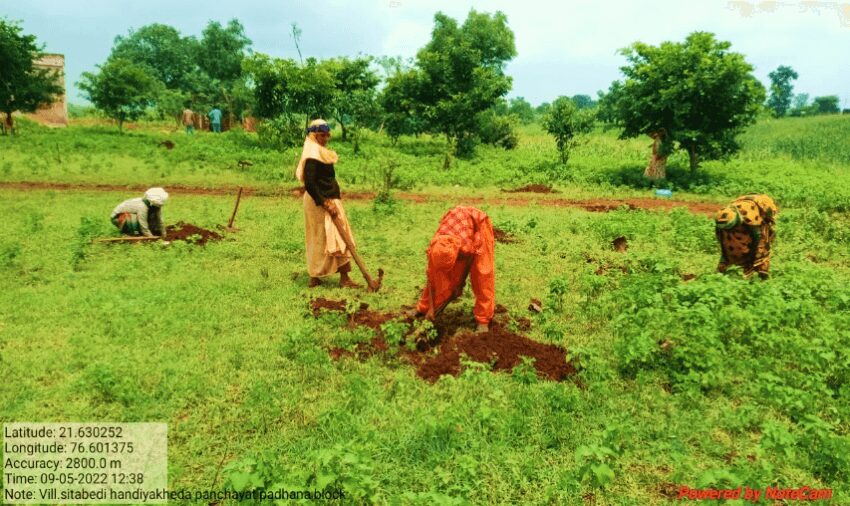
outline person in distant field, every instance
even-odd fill
[[[715,216],[716,235],[721,248],[721,258],[717,268],[718,272],[725,273],[730,265],[737,265],[742,267],[745,276],[749,277],[753,272],[757,272],[760,278],[767,279],[769,275],[771,249],[775,236],[775,218],[778,213],[778,208],[771,197],[761,194],[749,194],[738,198],[728,206],[718,211]]]
[[[337,153],[326,148],[331,135],[329,125],[322,119],[316,119],[309,124],[300,160],[296,169],[296,177],[304,186],[305,190],[303,204],[305,218],[306,256],[310,288],[320,285],[323,278],[338,272],[340,276],[339,283],[341,287],[356,288],[362,286],[350,279],[351,263],[351,255],[333,220],[337,218],[343,225],[352,241],[353,237],[348,219],[342,204],[340,188],[335,176],[334,164],[338,161]]]
[[[476,332],[487,332],[495,311],[495,292],[494,235],[492,223],[487,214],[475,207],[457,206],[449,211],[443,216],[426,252],[427,257],[426,284],[413,316],[424,316],[431,320],[444,309],[446,305],[462,294],[468,275],[475,298],[473,312],[477,325]]]
[[[214,106],[212,110],[208,114],[211,124],[211,130],[216,133],[221,133],[222,111],[217,107],[219,106]]]
[[[129,199],[116,206],[111,215],[111,222],[125,235],[141,235],[150,237],[157,236],[165,236],[165,231],[161,211],[162,207],[168,199],[168,194],[163,188],[155,187],[147,190],[142,198]]]
[[[184,126],[186,130],[186,134],[192,135],[194,131],[194,113],[188,106],[183,110],[181,119]]]

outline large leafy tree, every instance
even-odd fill
[[[835,95],[815,97],[813,101],[818,114],[832,114],[840,112],[839,103],[839,97]]]
[[[373,122],[378,115],[377,89],[380,79],[372,67],[373,59],[368,57],[361,57],[356,59],[340,58],[323,62],[334,76],[334,84],[335,94],[333,108],[333,117],[340,124],[343,140],[347,139],[350,132],[354,140],[356,153],[359,149],[360,132],[363,127]]]
[[[196,45],[195,60],[199,68],[193,80],[195,84],[193,96],[207,107],[223,101],[225,109],[232,123],[234,115],[242,114],[245,109],[250,107],[251,98],[248,92],[245,77],[242,70],[242,63],[250,49],[251,41],[245,34],[243,25],[237,19],[231,19],[225,27],[218,22],[210,21],[202,33],[202,38]]]
[[[792,81],[798,78],[798,73],[788,66],[780,66],[774,71],[768,74],[771,82],[770,90],[770,94],[766,105],[771,109],[776,117],[780,117],[785,116],[789,109],[794,96]]]
[[[209,77],[225,82],[232,82],[242,77],[242,62],[252,42],[245,34],[243,25],[236,19],[231,19],[226,27],[215,21],[210,21],[202,33],[202,37],[196,46],[197,64]]]
[[[136,119],[141,116],[148,107],[152,106],[161,92],[162,84],[150,75],[147,68],[122,58],[112,58],[99,67],[99,73],[84,72],[78,85],[84,92],[86,98],[109,117],[116,120],[120,131],[125,121]]]
[[[0,110],[6,114],[6,124],[10,131],[14,132],[13,111],[32,112],[42,105],[51,103],[57,95],[64,93],[64,89],[58,84],[56,73],[47,69],[36,68],[33,63],[42,55],[41,48],[37,43],[35,36],[24,34],[19,24],[0,19]]]
[[[333,85],[335,78],[332,67],[313,58],[309,58],[302,64],[294,60],[273,58],[261,53],[256,53],[244,61],[243,67],[253,84],[253,96],[256,108],[254,112],[260,118],[265,119],[264,125],[265,131],[260,131],[261,137],[268,135],[275,146],[286,146],[295,145],[299,139],[303,140],[304,129],[311,118],[328,118],[332,116],[337,91]]]
[[[682,42],[665,42],[657,47],[638,42],[621,51],[630,64],[620,68],[626,79],[614,82],[604,98],[602,108],[614,115],[613,120],[623,129],[620,137],[625,138],[648,135],[661,140],[660,152],[668,153],[675,149],[685,150],[689,156],[691,170],[696,170],[702,160],[723,159],[738,151],[739,145],[735,137],[746,127],[754,122],[765,97],[765,89],[752,74],[753,68],[740,53],[730,52],[730,42],[716,40],[713,34],[705,32],[693,32]]]
[[[453,146],[456,154],[468,154],[472,151],[478,126],[478,115],[494,106],[511,89],[511,78],[504,74],[504,65],[516,55],[513,33],[508,26],[506,16],[500,12],[491,15],[471,10],[462,26],[452,18],[440,12],[435,15],[435,24],[430,42],[417,53],[415,73],[413,77],[398,78],[403,82],[417,84],[408,88],[417,93],[411,100],[415,102],[417,115],[422,117],[427,129],[432,132],[444,134]]]
[[[192,90],[194,85],[192,77],[197,66],[195,56],[197,48],[197,41],[191,37],[184,37],[173,27],[162,24],[149,24],[137,30],[131,30],[127,36],[117,36],[109,59],[122,59],[132,62],[137,65],[145,67],[152,76],[163,83],[167,89]]]
[[[418,135],[424,131],[424,122],[422,117],[419,113],[419,104],[416,98],[419,94],[420,79],[418,71],[408,69],[396,73],[389,78],[379,97],[379,102],[383,110],[383,126],[394,145],[401,135]]]

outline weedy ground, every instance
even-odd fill
[[[363,142],[363,156],[353,157],[350,144],[332,139],[342,158],[337,168],[344,191],[380,190],[381,167],[396,162],[395,187],[424,195],[422,202],[394,199],[346,201],[361,254],[372,269],[385,268],[385,285],[377,295],[325,286],[309,291],[304,265],[302,201],[288,193],[298,149],[277,153],[259,146],[252,135],[239,132],[187,138],[160,125],[143,125],[120,136],[108,126],[77,126],[50,131],[24,123],[18,138],[0,138],[0,191],[4,212],[0,233],[0,368],[0,421],[162,421],[169,425],[169,484],[172,489],[344,488],[353,504],[667,504],[681,485],[696,487],[772,486],[833,488],[835,505],[850,502],[850,298],[848,117],[831,117],[760,122],[743,139],[744,151],[731,162],[709,162],[692,175],[683,158],[670,160],[675,199],[721,203],[755,190],[773,195],[781,207],[770,281],[713,273],[718,257],[711,220],[705,214],[621,209],[605,213],[544,205],[547,198],[652,197],[652,188],[640,178],[650,142],[617,140],[613,132],[597,131],[574,155],[567,169],[559,167],[553,142],[535,126],[526,127],[514,152],[480,147],[478,157],[442,170],[445,146],[439,140],[404,138],[395,146],[376,134]],[[514,316],[531,318],[530,338],[563,346],[582,365],[576,381],[544,382],[524,368],[494,375],[485,364],[467,363],[463,374],[430,384],[417,377],[412,367],[391,354],[333,360],[328,349],[350,349],[372,338],[370,330],[348,326],[345,313],[310,314],[310,297],[364,301],[377,310],[394,311],[414,301],[424,282],[424,250],[444,211],[472,195],[489,198],[481,207],[517,241],[496,246],[497,299]],[[86,188],[26,191],[1,185],[12,181],[261,188],[270,195],[245,197],[236,220],[239,231],[202,247],[188,243],[92,244],[91,238],[115,234],[107,218],[114,205],[136,193]],[[235,196],[174,193],[163,216],[212,229],[227,222]],[[510,205],[502,190],[532,183],[553,185],[560,195],[526,195],[528,205]],[[471,314],[472,300],[468,292],[454,308]],[[542,301],[543,313],[528,313],[531,298]],[[615,251],[610,243],[622,235],[627,251]],[[158,145],[166,138],[176,142],[172,151]]]

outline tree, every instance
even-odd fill
[[[828,96],[815,97],[813,101],[816,108],[817,114],[831,114],[840,113],[839,102],[839,97],[834,95]]]
[[[788,66],[780,66],[774,71],[768,74],[771,81],[770,94],[766,105],[773,111],[776,117],[780,117],[785,116],[790,106],[793,96],[793,84],[790,82],[798,78],[798,73]]]
[[[125,121],[136,119],[142,115],[147,108],[153,105],[162,88],[162,84],[149,75],[147,69],[128,60],[116,57],[97,67],[101,70],[97,73],[83,72],[81,80],[77,84],[85,93],[85,98],[92,102],[96,108],[104,112],[107,116],[116,120],[120,132]]]
[[[57,95],[64,93],[64,89],[57,83],[58,75],[47,69],[39,69],[34,66],[34,61],[42,56],[41,47],[37,44],[35,36],[23,34],[22,29],[18,24],[0,19],[0,111],[4,112],[6,117],[6,128],[14,134],[14,124],[12,116],[13,111],[34,112],[39,106],[51,103]]]
[[[816,113],[817,105],[809,105],[809,94],[805,93],[794,95],[793,100],[793,105],[789,111],[788,114],[796,117],[810,115]]]
[[[242,63],[247,52],[250,52],[251,40],[245,35],[243,25],[236,19],[231,19],[225,28],[218,22],[210,21],[202,33],[202,38],[196,45],[196,59],[199,71],[190,81],[194,84],[195,94],[198,99],[211,105],[223,102],[231,125],[234,121],[234,116],[242,114],[249,101],[244,99],[246,84],[242,69]]]
[[[383,111],[383,124],[392,143],[395,144],[401,135],[417,135],[424,131],[424,122],[420,114],[416,98],[419,94],[420,79],[418,70],[409,69],[396,73],[388,79],[386,84],[379,97],[379,102]]]
[[[544,127],[548,133],[554,136],[560,156],[560,160],[563,165],[567,164],[571,151],[579,142],[579,136],[587,133],[592,129],[594,117],[592,112],[587,109],[580,110],[569,97],[561,96],[553,102],[543,121]]]
[[[730,52],[731,43],[716,40],[713,34],[705,32],[693,32],[683,43],[665,42],[657,47],[638,42],[621,51],[630,64],[621,68],[626,80],[614,82],[604,98],[603,110],[611,112],[617,125],[622,127],[621,139],[646,135],[658,138],[660,132],[664,132],[661,152],[670,152],[674,149],[682,149],[688,152],[691,170],[696,171],[701,160],[724,159],[738,151],[739,145],[736,138],[746,127],[754,122],[765,97],[765,89],[752,74],[753,68],[740,53]]]
[[[195,56],[197,52],[197,41],[190,37],[185,38],[173,27],[162,24],[150,24],[135,31],[131,30],[128,36],[117,36],[109,59],[122,59],[132,62],[136,65],[145,67],[156,79],[160,81],[169,89],[179,89],[185,91],[193,91],[194,84],[190,78],[197,65],[195,61]]]
[[[333,105],[333,117],[340,125],[342,132],[342,139],[346,141],[350,132],[354,138],[354,150],[356,154],[359,150],[360,129],[370,123],[379,115],[377,99],[377,86],[380,80],[376,73],[371,67],[373,60],[369,57],[362,57],[354,59],[342,58],[329,60],[324,63],[333,75],[334,88],[336,92]]]
[[[225,28],[218,22],[210,21],[202,33],[202,38],[196,46],[197,64],[209,77],[227,83],[232,83],[242,77],[242,61],[251,44],[251,40],[245,35],[243,25],[236,19],[231,19]]]
[[[535,111],[531,104],[522,97],[515,97],[517,98],[510,99],[508,105],[508,113],[517,117],[521,123],[526,124],[532,123],[535,118]]]
[[[583,109],[595,107],[598,104],[588,95],[577,94],[579,95],[573,95],[572,100],[578,109]]]
[[[332,84],[334,80],[333,67],[309,57],[303,65],[294,60],[273,58],[261,53],[255,53],[244,61],[243,68],[254,84],[253,95],[257,117],[265,119],[270,128],[274,128],[274,144],[280,146],[295,145],[299,139],[303,140],[305,127],[311,118],[328,118],[332,116],[336,90]]]
[[[410,100],[415,104],[415,113],[423,119],[428,131],[445,135],[456,155],[467,155],[472,153],[478,126],[477,115],[491,108],[511,89],[511,78],[504,74],[504,65],[516,55],[513,32],[508,28],[506,16],[500,12],[491,15],[471,10],[463,25],[459,26],[455,20],[440,12],[435,15],[431,41],[417,53],[415,74],[413,78],[406,78],[417,82],[413,90],[418,94]]]

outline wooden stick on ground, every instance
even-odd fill
[[[98,243],[113,242],[137,242],[159,240],[162,238],[158,236],[123,236],[125,237],[120,237],[98,238],[93,241]]]

